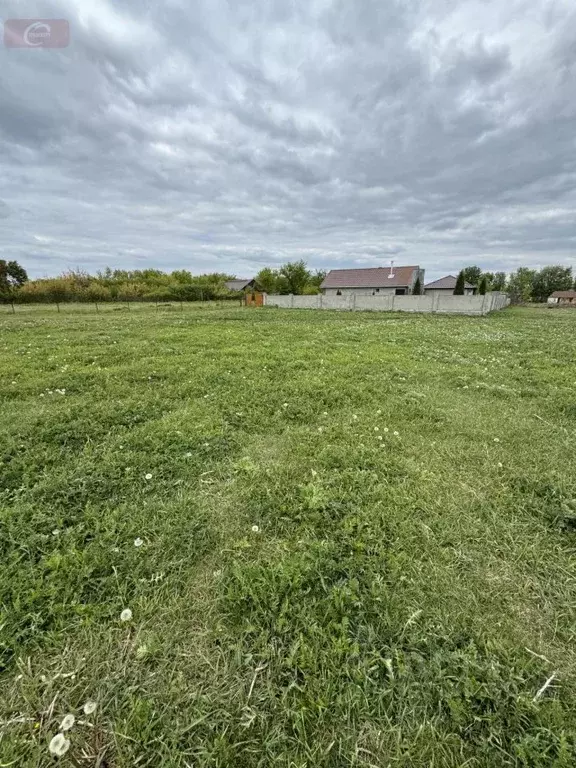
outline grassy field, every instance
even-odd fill
[[[54,307],[0,314],[0,766],[51,766],[48,746],[66,713],[76,716],[63,766],[267,768],[574,766],[576,759],[576,403],[575,392],[576,312],[514,309],[484,318],[176,307],[159,310],[56,312]],[[98,705],[92,714],[82,712],[88,700]]]

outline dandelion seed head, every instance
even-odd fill
[[[139,537],[134,540],[134,546],[138,548],[142,546],[144,543],[144,541]]]
[[[130,608],[127,608],[123,609],[120,615],[120,619],[122,622],[126,622],[131,621],[133,616],[132,611]]]
[[[61,733],[56,734],[50,742],[49,747],[49,752],[53,755],[57,757],[61,757],[66,754],[66,753],[70,747],[70,741]]]
[[[147,480],[151,480],[153,476],[152,475],[151,473],[147,473],[145,476],[146,481]]]
[[[260,530],[258,525],[253,525],[251,529],[253,533],[258,533],[259,531]]]
[[[64,732],[69,731],[73,727],[75,722],[75,718],[74,714],[70,713],[65,716],[62,721],[60,725],[60,730]]]
[[[95,712],[97,708],[97,704],[96,702],[92,700],[88,700],[83,706],[83,710],[86,715],[90,715],[94,713]]]
[[[499,438],[495,437],[494,440],[495,443],[499,443],[500,442]]]
[[[399,432],[398,431],[394,431],[394,436],[399,436]]]

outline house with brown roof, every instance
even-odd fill
[[[562,291],[557,291],[551,294],[547,301],[550,306],[576,306],[576,290],[564,290]]]
[[[329,296],[370,295],[407,295],[412,293],[418,276],[420,276],[420,283],[423,284],[424,272],[419,266],[386,267],[351,269],[339,269],[331,270],[326,276],[320,286],[322,293]]]
[[[424,286],[424,291],[426,295],[434,296],[444,296],[453,294],[456,286],[457,277],[452,275],[448,275]],[[465,284],[464,295],[473,295],[475,290],[474,286],[467,282]]]

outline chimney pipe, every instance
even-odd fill
[[[388,276],[388,278],[393,278],[394,276],[393,269],[394,265],[394,261],[392,259],[391,261],[390,272]]]

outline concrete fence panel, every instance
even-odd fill
[[[310,296],[290,295],[265,295],[265,305],[283,308],[316,309],[325,309],[355,311],[390,311],[471,315],[485,315],[492,311],[499,310],[509,305],[510,301],[506,293],[492,292],[485,295],[466,296],[444,295],[437,291],[436,295],[409,295],[405,296],[349,294],[341,296],[314,295]]]

